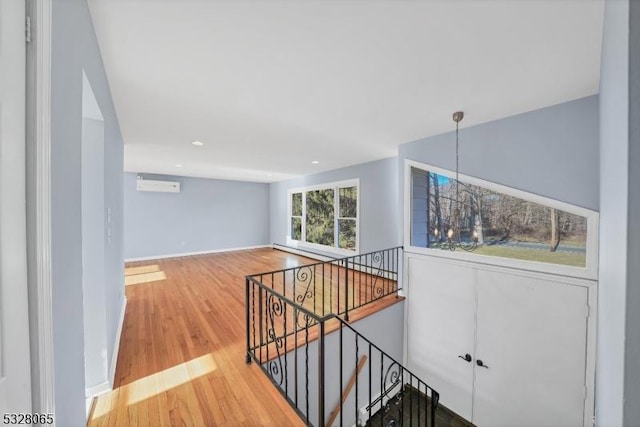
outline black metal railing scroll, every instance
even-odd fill
[[[248,276],[320,316],[331,314],[341,315],[348,321],[350,311],[391,295],[395,295],[401,290],[399,278],[402,260],[402,246],[347,257]]]
[[[378,347],[350,326],[346,320],[350,310],[397,292],[400,255],[400,247],[388,250],[246,277],[247,364],[254,360],[307,424],[319,426],[332,425],[385,425],[435,426],[435,415],[439,399],[438,393],[408,370],[395,358]]]

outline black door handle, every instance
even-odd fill
[[[486,368],[488,369],[489,367],[483,363],[484,362],[480,359],[476,360],[476,362],[477,366],[481,367]]]
[[[471,355],[467,353],[467,354],[463,355],[465,356],[459,355],[458,357],[466,361],[467,362],[471,362],[472,360],[472,359]]]

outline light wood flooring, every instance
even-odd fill
[[[113,390],[95,399],[88,426],[212,426],[217,425],[240,426],[295,426],[304,424],[255,363],[246,365],[245,294],[244,275],[313,263],[313,260],[273,249],[252,250],[133,263],[127,265],[126,295],[128,300]],[[398,300],[394,297],[384,299],[354,311],[352,320],[356,320]],[[150,275],[147,282],[142,275]]]
[[[281,272],[269,273],[253,276],[256,280],[321,317],[328,314],[342,314],[347,311],[351,311],[383,296],[396,293],[397,287],[397,282],[389,278],[374,266],[364,264],[359,271],[351,267],[347,270],[344,266],[323,263],[310,265],[302,268]],[[383,269],[383,265],[379,264],[378,268]]]

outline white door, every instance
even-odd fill
[[[25,135],[25,67],[26,63],[25,20],[25,1],[0,1],[0,413],[30,412],[31,408],[29,338],[27,294],[26,234]]]
[[[482,360],[484,367],[475,366],[475,383],[473,403],[473,422],[480,427],[549,426],[558,427],[582,426],[585,396],[585,379],[588,288],[512,274],[478,270],[477,340],[474,364]]]
[[[408,367],[440,393],[441,403],[466,419],[471,420],[472,412],[473,363],[464,359],[467,354],[472,358],[474,345],[476,298],[475,291],[475,270],[440,259],[430,260],[423,258],[409,258],[409,270],[408,299],[412,300],[407,311],[407,341]]]

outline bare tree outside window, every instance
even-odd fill
[[[427,210],[421,217],[426,221],[427,239],[427,247],[448,249],[446,231],[452,226],[454,210],[457,202],[461,219],[459,225],[462,242],[471,242],[474,230],[478,237],[478,248],[473,252],[479,254],[582,267],[586,267],[587,218],[471,184],[460,182],[457,200],[455,179],[444,175],[430,172],[416,175],[427,181],[428,191]]]

